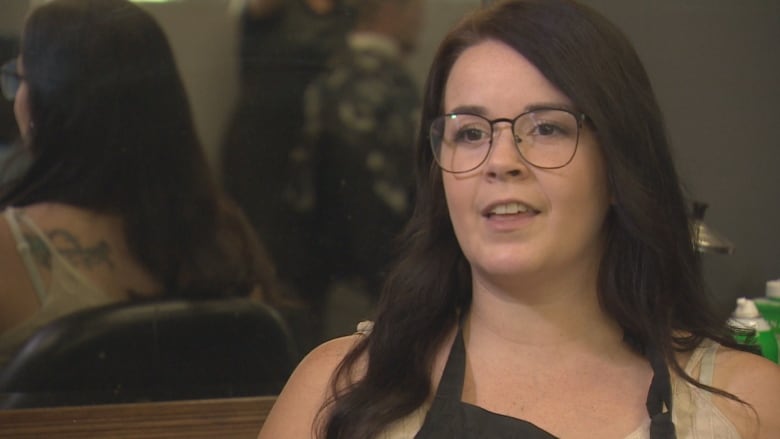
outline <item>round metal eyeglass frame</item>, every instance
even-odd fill
[[[13,59],[6,62],[0,69],[0,86],[3,96],[9,101],[13,101],[15,98],[21,83],[25,78],[17,72],[17,59]]]
[[[512,119],[504,118],[489,119],[479,114],[464,112],[447,113],[436,117],[430,124],[428,135],[429,143],[432,150],[432,154],[435,162],[440,169],[451,174],[459,174],[473,171],[483,165],[487,160],[492,150],[495,131],[494,127],[496,123],[504,122],[510,124],[512,131],[512,137],[517,151],[524,162],[536,168],[543,169],[557,169],[567,166],[573,159],[579,146],[579,137],[583,124],[587,119],[587,115],[581,112],[576,112],[565,108],[544,107],[537,108],[524,112]],[[570,157],[563,164],[554,166],[542,166],[535,164],[524,156],[519,145],[517,134],[515,132],[515,123],[520,119],[527,115],[546,111],[558,111],[570,114],[574,119],[576,123],[577,131],[575,138],[575,143]],[[441,136],[434,134],[434,125],[443,118],[453,117],[466,116],[476,117],[485,121],[489,124],[490,130],[488,144],[488,148],[483,158],[474,166],[468,169],[455,171],[447,169],[441,165],[437,151],[436,138],[441,142]]]

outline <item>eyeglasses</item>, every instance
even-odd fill
[[[21,83],[24,77],[17,72],[17,62],[15,59],[7,62],[2,66],[1,71],[0,84],[2,89],[2,93],[5,98],[10,101],[14,100]]]
[[[564,109],[536,109],[521,114],[513,119],[502,118],[491,120],[477,114],[463,113],[451,113],[440,116],[432,121],[429,132],[429,138],[435,160],[442,170],[452,173],[464,173],[476,169],[485,162],[491,150],[495,124],[502,122],[511,124],[514,143],[522,158],[531,165],[543,169],[554,169],[563,167],[570,163],[576,152],[580,129],[587,116]]]

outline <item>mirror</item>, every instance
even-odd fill
[[[704,259],[705,275],[723,312],[730,310],[737,296],[761,294],[765,280],[780,276],[780,237],[771,225],[780,223],[780,192],[776,172],[780,164],[780,149],[776,147],[778,136],[775,128],[776,102],[780,101],[780,56],[774,47],[780,38],[780,6],[771,0],[746,3],[736,0],[679,2],[675,0],[625,2],[618,0],[586,0],[588,4],[603,12],[630,36],[646,65],[666,117],[679,169],[688,190],[697,198],[711,201],[707,222],[728,234],[740,250],[730,258]],[[177,0],[138,3],[161,23],[173,48],[189,97],[197,129],[214,172],[223,182],[222,149],[233,116],[244,92],[241,88],[241,0]],[[480,0],[426,0],[418,45],[405,62],[418,87],[422,85],[432,53],[447,28],[463,14],[479,4]],[[320,315],[310,317],[322,320],[315,335],[302,336],[299,342],[304,351],[321,340],[348,333],[370,313],[372,298],[363,294],[335,288],[324,302]],[[28,8],[40,0],[3,0],[3,12],[0,16],[0,35],[17,36]],[[281,234],[267,239],[291,240],[290,236]]]
[[[196,127],[214,174],[229,190],[234,189],[227,179],[241,173],[252,179],[240,184],[236,198],[260,232],[260,236],[279,266],[291,242],[298,242],[301,249],[308,245],[295,240],[303,231],[294,223],[291,228],[284,220],[268,223],[263,220],[283,208],[276,201],[285,186],[274,186],[274,191],[262,190],[274,182],[274,178],[261,178],[285,163],[267,164],[281,151],[283,155],[296,146],[296,139],[302,130],[304,81],[310,81],[324,69],[323,64],[343,46],[347,30],[356,20],[354,9],[337,9],[330,13],[303,10],[304,0],[285,0],[277,3],[302,16],[287,23],[284,15],[257,16],[247,23],[244,0],[198,0],[152,1],[135,1],[157,20],[165,32],[174,53],[190,102]],[[312,287],[307,296],[285,274],[308,280],[309,272],[323,273],[327,258],[315,258],[307,263],[296,263],[293,269],[279,270],[285,293],[318,305],[292,312],[290,323],[300,351],[304,353],[323,340],[353,332],[356,324],[368,317],[375,295],[369,295],[367,287],[356,282],[333,282],[334,286]],[[398,17],[419,29],[418,34],[409,36],[416,44],[398,58],[408,72],[409,86],[398,90],[419,94],[431,55],[446,29],[462,15],[479,4],[479,0],[408,0],[413,15]],[[0,22],[0,34],[17,39],[29,8],[43,4],[46,0],[7,0]],[[408,139],[402,146],[410,150],[416,131],[416,98],[414,103],[394,111],[407,113],[403,117]],[[301,50],[298,39],[309,38],[308,44],[315,46],[320,33],[333,39],[327,58],[315,58],[322,52]],[[230,147],[233,130],[239,130],[238,164],[226,171],[225,150]],[[290,54],[268,43],[293,45],[297,51]],[[269,138],[279,139],[272,151],[262,151]],[[239,121],[248,107],[248,118]],[[270,122],[264,112],[273,112]],[[248,137],[241,129],[251,129]],[[365,185],[356,179],[355,187]],[[352,0],[340,0],[335,3],[348,3]],[[310,1],[312,5],[328,2]],[[281,131],[281,136],[274,136],[274,131]],[[404,168],[403,173],[407,176],[412,174]]]

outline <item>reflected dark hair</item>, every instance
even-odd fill
[[[434,118],[442,113],[444,89],[452,66],[465,49],[485,40],[499,41],[511,47],[539,69],[550,82],[571,99],[576,108],[589,116],[605,158],[610,192],[614,201],[606,220],[606,242],[598,279],[599,304],[638,345],[657,349],[677,374],[700,386],[723,394],[688,377],[675,359],[675,351],[692,351],[705,337],[729,346],[738,346],[710,303],[701,274],[699,258],[694,249],[685,201],[671,155],[662,116],[644,67],[628,39],[619,29],[591,8],[568,0],[497,1],[466,18],[447,35],[437,51],[427,80],[417,147],[417,198],[414,212],[403,237],[406,246],[386,282],[372,334],[362,339],[341,363],[333,380],[334,398],[323,407],[317,429],[326,438],[371,438],[392,422],[419,408],[430,394],[433,357],[460,314],[471,305],[471,278],[468,264],[457,243],[447,211],[441,177],[428,144],[427,129]],[[353,381],[359,361],[367,360],[365,376]]]
[[[224,198],[215,185],[194,127],[188,100],[165,34],[148,12],[126,0],[53,0],[32,11],[26,21],[22,36],[21,60],[28,89],[32,124],[28,145],[34,160],[27,172],[0,196],[0,207],[23,206],[43,202],[57,202],[118,216],[123,220],[125,239],[132,254],[163,286],[165,294],[197,296],[244,295],[268,278],[266,259],[241,212]]]
[[[12,144],[16,141],[19,135],[13,109],[13,103],[5,99],[0,99],[0,151],[4,148],[10,148]],[[18,39],[14,36],[0,33],[0,63],[4,62],[17,54],[19,44]],[[5,170],[0,165],[0,173]]]

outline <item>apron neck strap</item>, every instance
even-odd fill
[[[676,439],[675,427],[672,418],[672,410],[673,406],[670,374],[665,359],[656,348],[652,346],[648,346],[644,351],[651,365],[653,372],[653,378],[651,382],[646,403],[646,407],[651,420],[650,431],[650,439]]]

